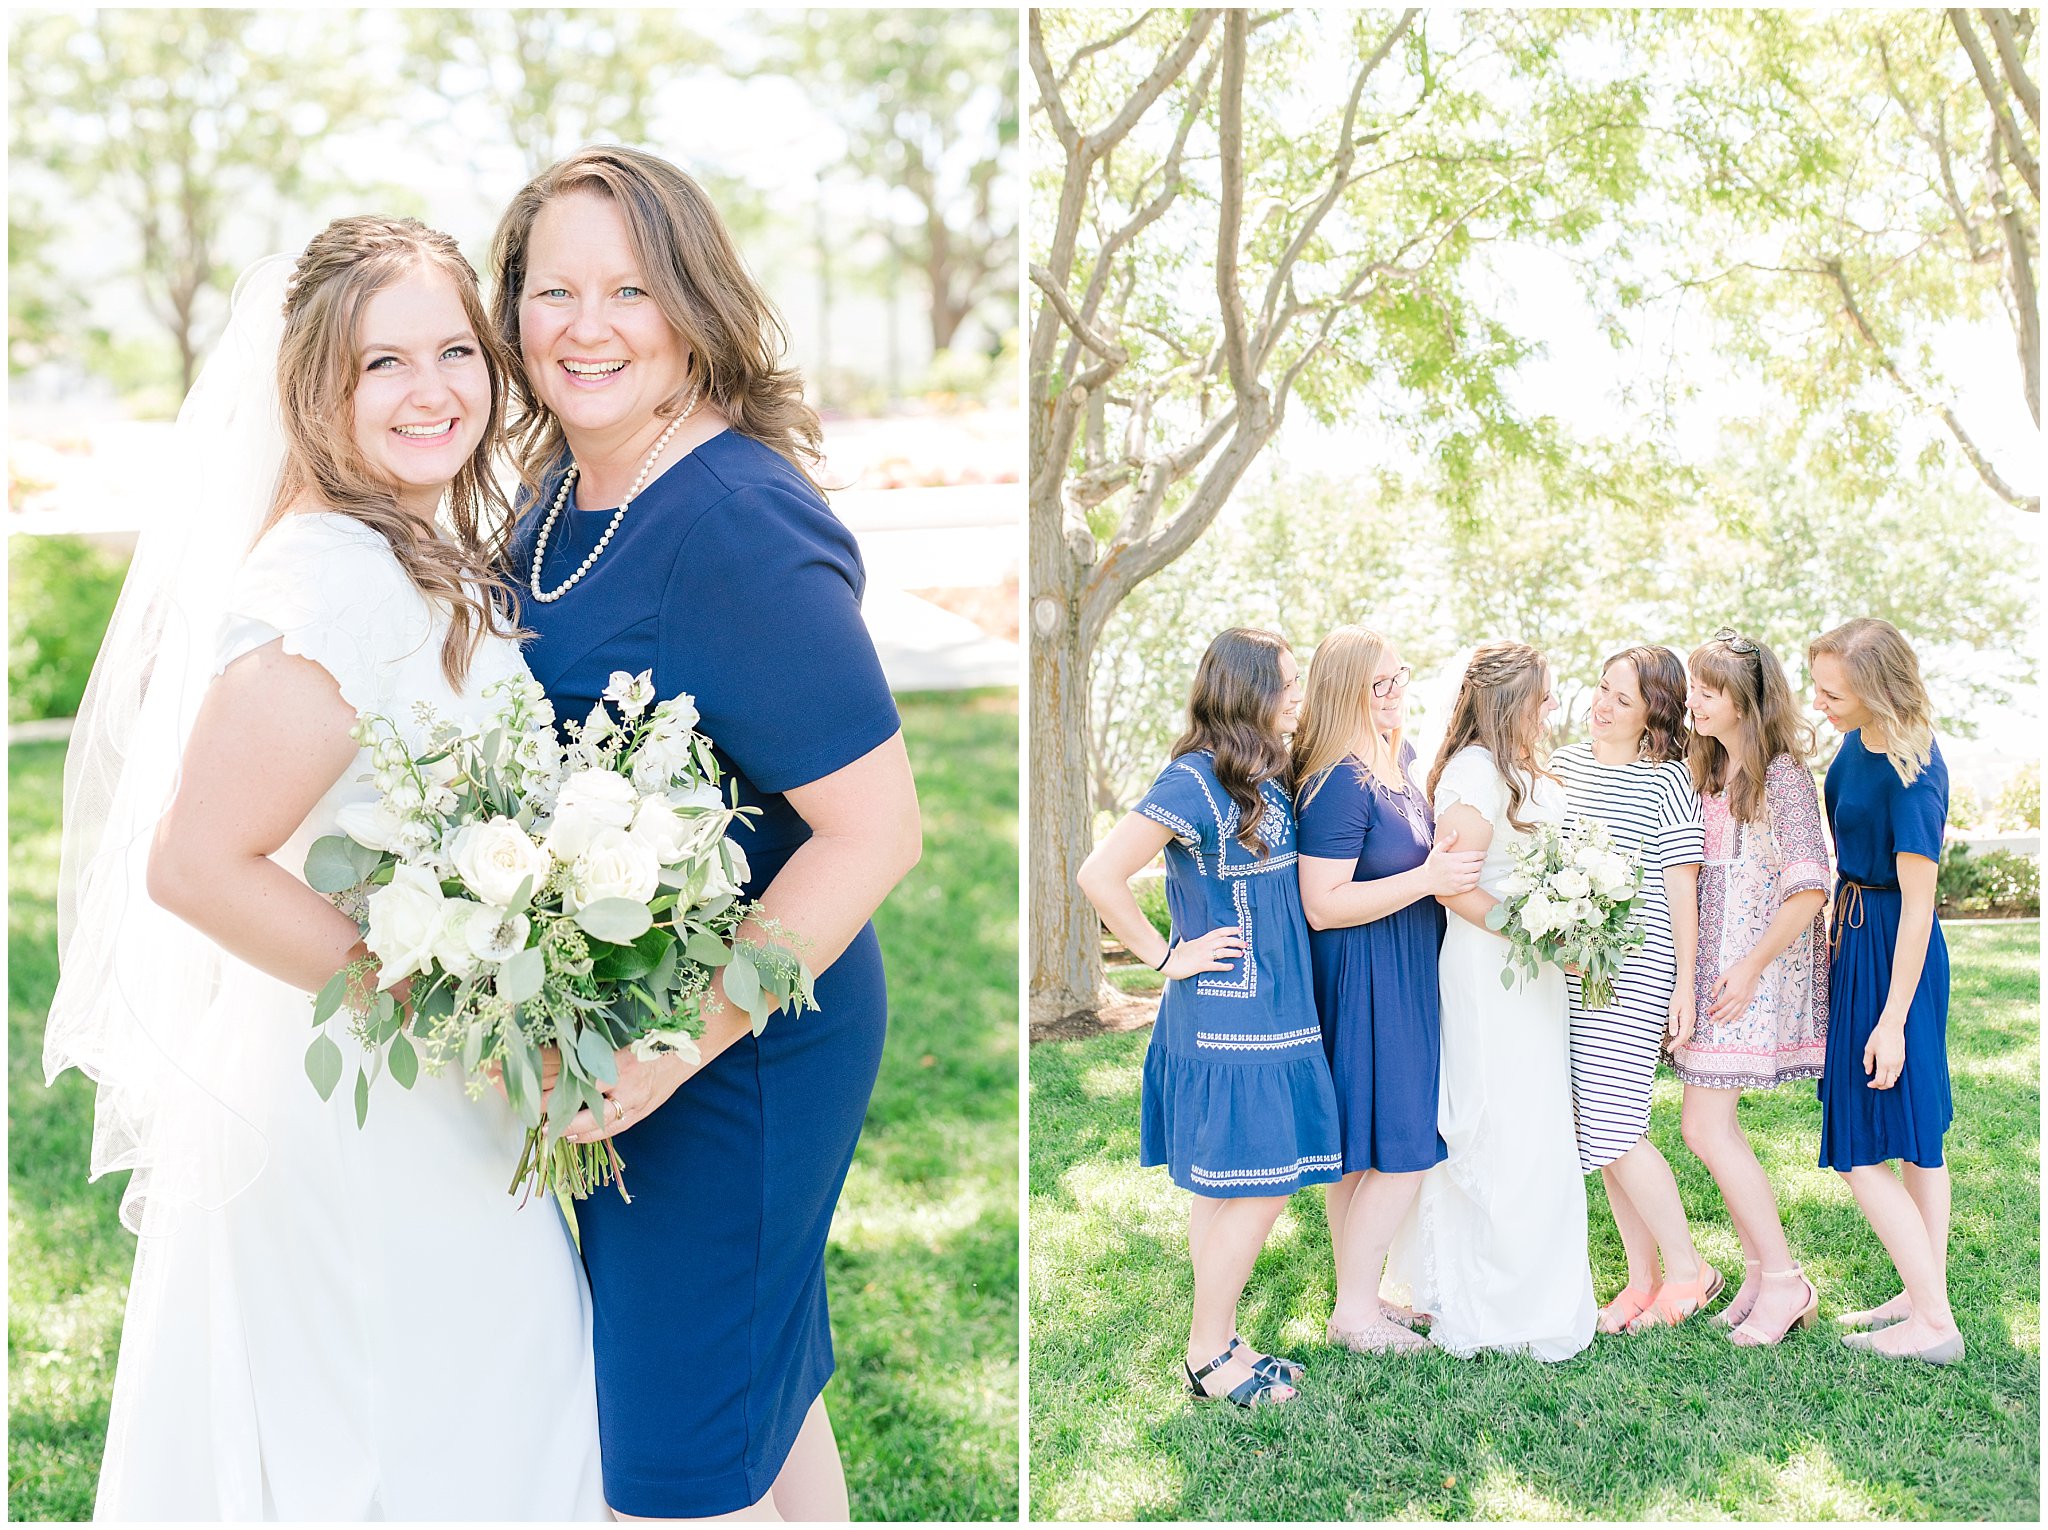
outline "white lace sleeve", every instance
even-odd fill
[[[1435,815],[1440,818],[1451,807],[1462,803],[1473,807],[1491,824],[1496,822],[1505,804],[1504,785],[1488,751],[1473,744],[1462,749],[1448,761],[1438,781],[1432,804]]]
[[[345,700],[359,712],[389,712],[398,661],[434,638],[434,623],[426,605],[375,530],[329,515],[293,515],[265,534],[236,573],[215,651],[214,673],[271,641],[282,639],[284,650],[317,663],[334,678]]]

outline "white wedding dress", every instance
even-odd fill
[[[459,1070],[421,1078],[409,1093],[386,1076],[372,1086],[367,1126],[357,1129],[352,1094],[358,1051],[338,1018],[328,1023],[350,1064],[330,1101],[318,1098],[301,1061],[312,1034],[310,996],[227,957],[216,993],[178,1062],[217,1098],[180,1130],[176,1161],[157,1168],[203,1189],[142,1224],[95,1512],[100,1519],[603,1520],[588,1286],[554,1201],[508,1195],[522,1129],[499,1094],[468,1099]],[[481,687],[525,668],[512,641],[487,636],[458,695],[439,669],[446,619],[417,593],[378,532],[342,515],[290,515],[262,539],[234,579],[215,671],[271,640],[329,670],[352,706],[383,713],[416,738],[416,701],[460,720],[482,715]],[[333,832],[342,806],[374,797],[365,750],[273,859],[298,876],[313,839]]]
[[[1442,1058],[1438,1122],[1449,1156],[1426,1173],[1413,1207],[1391,1245],[1382,1296],[1435,1316],[1429,1336],[1441,1349],[1465,1357],[1485,1348],[1525,1352],[1547,1361],[1567,1360],[1590,1344],[1597,1322],[1588,1255],[1586,1197],[1576,1153],[1570,1081],[1568,995],[1562,970],[1545,964],[1535,979],[1502,987],[1509,943],[1453,912],[1440,955]],[[1481,889],[1498,898],[1513,848],[1528,837],[1507,822],[1507,789],[1487,749],[1469,745],[1447,763],[1433,799],[1438,822],[1455,803],[1479,810],[1494,829],[1481,872]],[[1520,815],[1529,822],[1561,823],[1567,802],[1560,784],[1541,777]]]

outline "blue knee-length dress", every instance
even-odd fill
[[[1948,953],[1938,917],[1932,923],[1925,960],[1906,1017],[1904,1067],[1891,1090],[1872,1089],[1862,1066],[1863,1053],[1889,996],[1902,904],[1895,857],[1911,853],[1939,863],[1946,822],[1948,775],[1938,744],[1910,786],[1902,782],[1886,756],[1865,747],[1858,729],[1847,734],[1825,777],[1824,798],[1838,857],[1833,929],[1836,940],[1829,971],[1829,1010],[1824,1067],[1817,1087],[1822,1109],[1819,1165],[1841,1170],[1899,1159],[1928,1169],[1943,1164],[1943,1137],[1954,1116],[1945,1040],[1950,980]]]
[[[1218,782],[1210,752],[1201,750],[1172,760],[1133,810],[1167,828],[1173,836],[1165,848],[1167,901],[1175,941],[1234,924],[1248,950],[1230,969],[1167,982],[1145,1061],[1142,1084],[1141,1165],[1166,1165],[1175,1184],[1202,1196],[1279,1196],[1342,1176],[1335,1100],[1316,1011],[1306,927],[1297,881],[1294,813],[1285,789],[1271,780],[1261,785],[1263,857],[1236,839],[1241,811]]]
[[[824,1279],[824,1244],[881,1060],[887,1002],[880,952],[870,925],[816,981],[817,1011],[774,1017],[761,1037],[742,1037],[617,1140],[633,1202],[603,1190],[577,1205],[582,1248],[594,1302],[597,1394],[606,1499],[613,1509],[640,1517],[700,1517],[740,1510],[765,1496],[834,1366]],[[555,603],[521,599],[527,661],[564,722],[586,718],[614,671],[651,671],[658,698],[691,693],[720,760],[760,816],[732,832],[751,864],[747,895],[759,895],[811,833],[784,794],[855,761],[898,732],[898,717],[858,605],[864,577],[855,540],[794,467],[761,443],[728,429],[646,484],[592,569]],[[552,530],[538,584],[552,590],[582,563],[610,521],[611,510],[572,507]],[[553,484],[523,518],[513,551],[522,583],[533,578],[533,545]]]
[[[1447,1147],[1437,1129],[1442,1046],[1438,962],[1445,929],[1445,912],[1433,897],[1424,897],[1379,919],[1350,927],[1309,930],[1316,1003],[1337,1099],[1344,1171],[1420,1172],[1447,1158]],[[1398,764],[1403,783],[1398,791],[1377,780],[1354,756],[1347,758],[1304,787],[1298,813],[1301,856],[1354,862],[1353,881],[1372,881],[1414,869],[1427,859],[1435,832],[1430,804],[1410,778],[1416,751],[1404,742]]]

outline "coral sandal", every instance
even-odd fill
[[[1725,1281],[1718,1269],[1702,1262],[1695,1278],[1689,1282],[1666,1281],[1660,1284],[1647,1307],[1629,1325],[1628,1332],[1639,1333],[1660,1326],[1675,1327],[1687,1319],[1703,1311],[1724,1289]]]
[[[1598,1330],[1603,1333],[1615,1333],[1632,1330],[1632,1326],[1651,1304],[1653,1294],[1631,1283],[1627,1285],[1606,1305],[1599,1309],[1597,1324]]]

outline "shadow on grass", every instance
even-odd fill
[[[1957,960],[1951,1058],[2011,1061],[2012,1071],[1979,1077],[1957,1068],[1951,1292],[1971,1353],[1949,1370],[1859,1356],[1839,1344],[1832,1314],[1889,1297],[1896,1276],[1838,1176],[1814,1165],[1819,1113],[1811,1083],[1745,1098],[1741,1116],[1778,1188],[1790,1243],[1822,1289],[1822,1321],[1774,1349],[1740,1350],[1706,1322],[1638,1337],[1600,1337],[1582,1357],[1554,1367],[1523,1357],[1355,1357],[1320,1342],[1331,1299],[1330,1255],[1319,1195],[1296,1196],[1253,1272],[1243,1312],[1249,1338],[1308,1362],[1310,1374],[1295,1403],[1251,1414],[1186,1400],[1178,1372],[1192,1294],[1183,1233],[1187,1202],[1160,1171],[1136,1168],[1136,1103],[1116,1086],[1143,1059],[1144,1033],[1038,1047],[1032,1055],[1033,1510],[1042,1519],[1724,1518],[2036,1518],[2039,1498],[2038,1059],[2033,929],[1950,933]],[[1678,1139],[1678,1085],[1661,1079],[1651,1134],[1675,1170],[1702,1252],[1737,1275],[1740,1249],[1711,1178]],[[1607,1296],[1623,1282],[1624,1259],[1596,1177],[1587,1180],[1596,1286]]]

